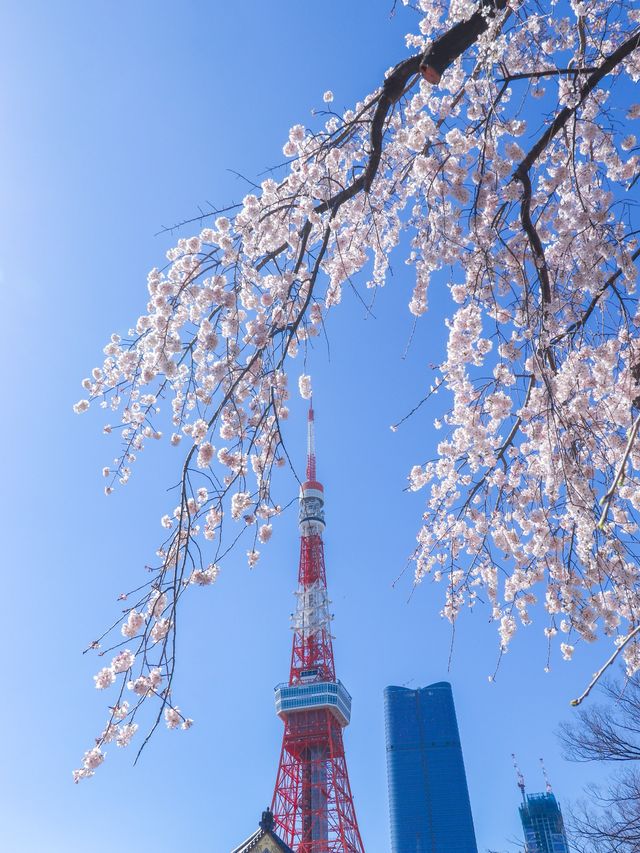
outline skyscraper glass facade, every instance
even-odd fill
[[[569,853],[569,849],[560,806],[552,792],[527,795],[519,810],[525,838],[525,853]]]
[[[392,853],[477,853],[476,843],[460,740],[451,687],[448,682],[440,682],[415,690],[393,686],[387,687],[384,692],[385,722]]]

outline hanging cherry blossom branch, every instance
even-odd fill
[[[630,37],[608,56],[596,70],[590,74],[584,85],[580,88],[578,97],[574,105],[564,107],[556,116],[550,126],[529,151],[518,167],[514,175],[519,181],[525,173],[529,171],[534,163],[540,156],[560,130],[565,127],[570,118],[585,101],[589,94],[598,86],[601,81],[637,49],[640,44],[640,30],[635,30]]]
[[[343,285],[375,287],[385,283],[392,253],[403,254],[416,276],[408,308],[417,320],[426,312],[431,279],[452,295],[448,345],[434,382],[437,398],[417,388],[413,417],[438,406],[435,427],[446,431],[433,461],[412,467],[408,487],[429,489],[415,557],[417,582],[428,575],[447,580],[443,615],[455,620],[464,604],[488,599],[504,653],[519,623],[529,624],[534,610],[546,609],[549,641],[558,631],[589,640],[638,624],[640,452],[630,437],[638,391],[640,313],[634,291],[640,222],[626,194],[640,168],[635,137],[621,133],[621,118],[640,118],[624,79],[640,80],[638,13],[624,0],[584,0],[572,29],[560,11],[543,14],[519,2],[420,1],[420,28],[406,38],[412,55],[393,66],[379,88],[341,116],[330,111],[322,128],[292,127],[283,151],[288,161],[238,203],[198,217],[201,233],[181,239],[167,254],[167,265],[148,275],[148,305],[126,337],[111,336],[103,362],[83,383],[88,397],[75,405],[79,413],[94,404],[119,414],[120,424],[104,426],[106,434],[121,431],[121,453],[105,472],[107,494],[128,481],[135,461],[150,439],[186,449],[176,468],[177,500],[160,521],[167,533],[147,582],[118,598],[126,604],[119,621],[90,645],[100,656],[116,654],[94,678],[97,689],[115,688],[118,697],[94,748],[87,752],[76,780],[92,775],[110,742],[125,746],[135,734],[148,698],[156,703],[148,734],[164,719],[170,729],[192,725],[173,700],[179,606],[186,591],[214,584],[225,556],[245,538],[248,565],[256,566],[282,505],[274,495],[276,469],[291,464],[283,444],[292,360],[324,330],[327,313],[340,303]],[[634,643],[622,652],[631,671],[640,665]],[[302,372],[297,383],[303,398],[311,393],[310,377]],[[599,502],[605,499],[609,522],[598,529]],[[570,658],[575,646],[560,642],[562,656]],[[624,482],[617,476],[621,457],[626,461]],[[527,154],[516,140],[529,137]],[[545,591],[541,607],[533,587]],[[512,86],[525,91],[514,102]]]

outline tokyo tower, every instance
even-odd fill
[[[283,741],[272,806],[276,831],[295,853],[364,853],[351,793],[344,750],[342,731],[350,721],[351,697],[341,682],[336,678],[333,654],[322,535],[324,528],[324,490],[316,475],[313,407],[308,412],[308,441],[306,479],[301,488],[299,509],[300,553],[296,610],[293,616],[293,643],[288,683],[279,685],[275,691],[276,711],[284,723]]]

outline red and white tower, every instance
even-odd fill
[[[350,721],[351,697],[340,681],[336,679],[330,628],[331,617],[327,592],[322,533],[324,529],[324,489],[316,479],[316,468],[313,407],[308,413],[308,445],[306,479],[300,491],[299,527],[301,538],[296,612],[293,616],[293,643],[289,681],[275,689],[276,710],[285,727],[272,807],[277,832],[296,853],[364,853],[355,813],[348,775],[343,742],[342,730]]]

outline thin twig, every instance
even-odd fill
[[[578,698],[571,700],[570,705],[575,707],[580,705],[589,695],[604,673],[615,661],[620,653],[631,640],[640,633],[640,625],[637,625],[622,641],[600,669],[595,674],[585,690]]]
[[[597,525],[598,529],[602,530],[606,522],[609,510],[611,506],[617,488],[624,480],[624,474],[627,462],[629,457],[640,426],[640,415],[638,415],[635,420],[630,431],[624,453],[612,484],[601,500],[603,508],[600,518]]]

